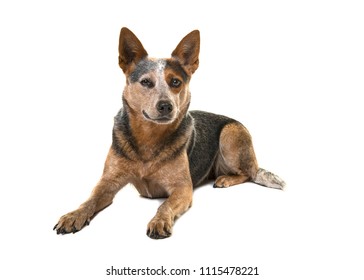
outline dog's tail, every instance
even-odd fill
[[[257,184],[267,187],[272,188],[279,189],[283,190],[286,184],[281,178],[274,174],[264,169],[260,168],[259,168],[255,177],[252,181]]]

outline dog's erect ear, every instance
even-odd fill
[[[190,75],[194,73],[197,69],[199,64],[199,60],[200,40],[200,34],[198,30],[194,30],[183,38],[176,48],[172,53],[172,57],[178,59],[182,66],[186,68]]]
[[[148,55],[148,54],[139,40],[128,28],[124,27],[120,30],[119,45],[119,65],[122,69],[125,74],[127,72],[132,63],[136,63]]]

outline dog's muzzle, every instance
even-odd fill
[[[169,123],[173,121],[174,120],[173,111],[173,104],[170,102],[165,100],[161,100],[156,104],[155,111],[158,115],[150,115],[145,111],[143,110],[142,112],[145,118],[154,122],[159,123]]]

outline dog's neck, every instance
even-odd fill
[[[139,114],[135,114],[135,116],[129,118],[132,133],[139,147],[143,147],[143,146],[147,149],[152,149],[158,146],[171,136],[177,129],[182,119],[177,119],[173,122],[168,124],[160,124],[147,120]]]
[[[147,161],[152,159],[161,153],[166,153],[166,158],[170,152],[177,152],[169,150],[171,146],[182,148],[186,146],[193,129],[191,117],[187,113],[187,108],[185,112],[181,112],[176,120],[168,124],[158,124],[145,119],[140,113],[134,112],[125,102],[124,104],[121,118],[123,123],[119,123],[119,128],[123,133],[133,151],[130,156]]]

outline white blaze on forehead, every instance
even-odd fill
[[[160,59],[150,58],[148,61],[149,68],[154,74],[156,79],[155,83],[160,87],[162,87],[158,90],[165,89],[168,87],[168,86],[165,80],[165,75],[164,71],[167,65],[167,61],[164,59]],[[149,72],[145,73],[148,74],[148,73]]]
[[[161,72],[165,69],[166,63],[166,61],[161,59],[157,61],[157,69],[160,73]]]
[[[164,71],[167,63],[166,64],[166,60],[162,59],[158,59],[156,62],[157,66],[156,69],[156,73],[158,78],[157,78],[159,82],[159,86],[160,86],[162,90],[163,88],[164,90],[168,87],[166,82],[165,79]]]

